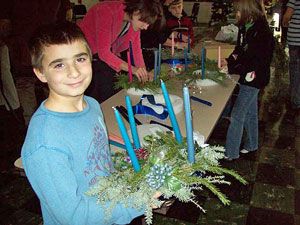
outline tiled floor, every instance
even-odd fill
[[[287,225],[300,224],[300,118],[296,118],[295,114],[287,105],[288,100],[287,91],[288,84],[287,79],[273,76],[270,85],[260,94],[259,103],[259,114],[260,148],[256,152],[243,155],[239,160],[223,163],[224,167],[233,169],[240,173],[249,183],[245,186],[233,180],[231,186],[220,185],[219,187],[228,197],[231,201],[230,206],[224,207],[216,197],[205,191],[197,193],[197,199],[207,211],[205,215],[193,205],[176,202],[171,206],[166,216],[155,214],[153,225],[190,225],[194,224],[223,225]],[[39,203],[26,178],[21,176],[13,165],[15,159],[19,157],[21,146],[25,136],[26,128],[16,122],[10,113],[6,111],[4,107],[0,107],[0,169],[1,173],[0,180],[0,224],[25,225],[34,225],[42,223]],[[229,120],[221,119],[215,129],[209,141],[212,144],[224,144]],[[23,101],[31,101],[33,106],[35,100],[31,97],[26,99],[26,90],[31,93],[31,87],[23,84],[34,83],[30,80],[21,81],[19,88]],[[141,224],[141,218],[137,218],[131,224]],[[278,82],[282,84],[278,89]],[[29,112],[33,108],[26,108]]]

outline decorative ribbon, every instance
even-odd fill
[[[172,64],[173,66],[180,65],[184,65],[185,63],[185,59],[166,59],[162,61],[164,62],[162,63]],[[188,64],[192,64],[192,61],[190,60],[187,61]]]
[[[135,106],[133,106],[133,110],[134,114],[142,114],[151,115],[156,117],[162,120],[166,119],[168,116],[168,112],[167,107],[161,104],[157,104],[153,95],[143,95],[141,98],[140,102]],[[142,103],[145,98],[147,98],[150,104],[151,104],[154,106],[159,106],[163,107],[163,112],[160,114],[156,113],[154,109],[148,106],[143,105]]]

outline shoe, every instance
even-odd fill
[[[249,153],[249,151],[245,149],[243,149],[239,152],[245,154]]]
[[[225,155],[223,159],[227,161],[233,161],[233,158],[231,158],[226,156]]]

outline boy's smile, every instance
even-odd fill
[[[49,99],[54,97],[55,98],[63,99],[76,97],[80,96],[81,97],[87,88],[90,83],[92,76],[91,60],[90,60],[86,46],[82,41],[77,41],[68,44],[52,45],[44,48],[44,56],[42,60],[42,71],[35,70],[39,79],[43,82],[47,82],[50,90]]]

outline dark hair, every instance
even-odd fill
[[[252,21],[254,22],[258,20],[259,19],[264,18],[266,17],[265,12],[265,10],[263,0],[234,0],[235,10],[240,12],[241,16],[239,20],[237,22],[238,25],[244,25]]]
[[[42,60],[44,56],[44,51],[45,47],[49,47],[51,45],[69,44],[79,40],[83,42],[86,46],[90,59],[92,59],[92,55],[91,50],[83,33],[79,27],[74,23],[66,21],[67,22],[50,24],[40,26],[34,33],[29,41],[28,45],[31,57],[32,66],[42,71]]]
[[[135,12],[139,12],[141,16],[140,20],[147,23],[151,25],[152,24],[158,19],[159,21],[163,16],[163,12],[162,5],[160,1],[161,0],[124,0],[124,3],[125,7],[124,12],[128,13],[129,17],[132,18],[132,17]]]
[[[183,4],[183,0],[175,0],[171,2],[168,6],[168,8],[171,6],[182,4]]]

